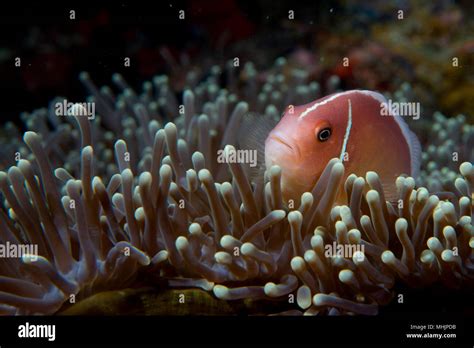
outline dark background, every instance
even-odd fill
[[[341,78],[343,88],[360,88],[394,92],[405,80],[418,89],[416,99],[422,102],[427,115],[438,109],[449,116],[459,113],[474,114],[474,8],[468,0],[411,1],[357,0],[320,1],[308,0],[288,1],[262,0],[249,1],[235,0],[176,0],[160,1],[140,0],[100,1],[84,0],[45,2],[1,1],[0,9],[0,122],[18,119],[19,113],[46,106],[53,97],[61,96],[74,101],[83,100],[86,94],[78,80],[80,71],[88,71],[98,86],[110,85],[112,73],[120,72],[133,88],[138,89],[145,80],[162,73],[171,74],[173,80],[179,80],[179,74],[163,57],[163,50],[177,61],[184,53],[192,63],[199,64],[206,59],[220,65],[228,58],[238,55],[242,62],[254,61],[260,71],[270,66],[276,57],[302,54],[311,57],[315,73],[311,79],[322,82],[334,73]],[[360,60],[350,69],[341,69],[341,59],[346,56]],[[450,68],[449,54],[458,55],[462,66],[455,71]],[[405,13],[406,19],[398,22],[396,15],[401,8]],[[131,66],[125,69],[123,62],[125,57],[131,58]],[[288,12],[291,8],[295,13],[295,19],[288,22]],[[14,67],[15,57],[21,57],[22,67]],[[181,21],[178,17],[179,10],[185,10],[186,19]],[[76,19],[69,19],[69,10],[75,10]],[[399,42],[389,39],[399,36]]]
[[[247,2],[230,0],[212,1],[200,0],[192,1],[75,1],[46,3],[42,1],[29,4],[22,2],[0,4],[0,66],[1,120],[15,119],[20,112],[46,106],[54,96],[64,96],[72,100],[82,100],[85,93],[77,78],[81,71],[88,71],[99,86],[110,83],[111,74],[119,71],[133,87],[139,87],[142,81],[156,74],[168,72],[170,67],[159,52],[166,48],[176,59],[183,52],[192,58],[208,54],[218,62],[229,56],[230,49],[235,43],[250,40],[257,34],[281,29],[281,18],[288,15],[288,9],[294,9],[301,21],[313,17],[315,23],[322,12],[327,13],[331,4],[319,4],[313,1],[283,2],[257,1]],[[306,33],[294,33],[300,42],[304,44]],[[131,57],[131,67],[125,68],[123,64],[124,57]],[[276,51],[285,54],[290,48],[282,44]],[[178,12],[185,9],[186,20],[178,20]],[[69,20],[69,10],[76,10],[76,20]],[[21,68],[14,66],[15,57],[21,57]],[[330,18],[326,16],[326,22],[330,23]],[[319,26],[327,24],[319,22]]]

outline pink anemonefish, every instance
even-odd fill
[[[268,169],[275,164],[281,167],[283,199],[287,202],[291,199],[298,202],[303,192],[310,192],[328,163],[333,158],[342,159],[345,169],[344,180],[352,173],[364,177],[369,170],[378,174],[382,184],[385,196],[388,201],[394,201],[398,198],[395,182],[397,177],[404,174],[417,178],[421,159],[421,147],[416,135],[412,133],[403,119],[390,111],[390,115],[382,116],[382,106],[388,102],[380,93],[364,90],[353,90],[334,94],[301,106],[289,106],[276,126],[268,132],[266,138],[260,135],[259,139],[266,139],[264,143],[264,155],[259,155],[264,161],[263,168]],[[338,202],[343,203],[346,199],[344,190],[340,190]]]

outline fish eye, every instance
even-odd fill
[[[319,141],[323,142],[327,140],[328,140],[331,135],[331,128],[327,127],[319,131],[318,136],[317,136]]]

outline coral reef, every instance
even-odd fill
[[[403,57],[413,69],[414,78],[417,82],[417,94],[425,99],[427,104],[431,98],[432,103],[445,112],[454,114],[463,112],[469,118],[473,109],[473,83],[471,73],[473,45],[468,33],[472,32],[473,24],[468,15],[453,3],[447,3],[436,7],[431,2],[424,2],[424,6],[411,7],[406,11],[404,19],[385,23],[379,23],[373,26],[371,35],[388,50]]]
[[[377,173],[368,172],[364,178],[350,175],[344,181],[344,164],[337,159],[331,160],[311,192],[303,193],[299,207],[293,207],[282,200],[280,182],[281,170],[277,166],[268,170],[264,181],[250,182],[245,163],[217,163],[217,150],[233,151],[240,123],[249,110],[275,117],[285,105],[315,99],[319,93],[319,83],[306,80],[307,76],[300,70],[288,71],[285,59],[281,57],[266,74],[262,84],[253,65],[248,63],[237,73],[232,64],[214,67],[202,78],[193,71],[188,72],[181,103],[172,92],[166,75],[145,83],[139,95],[118,74],[112,78],[121,91],[117,95],[108,87],[97,88],[85,72],[80,78],[91,94],[88,101],[96,103],[98,114],[93,120],[80,116],[84,110],[76,103],[69,117],[58,118],[54,113],[54,100],[48,109],[23,115],[28,131],[23,135],[24,146],[10,124],[9,146],[2,149],[5,171],[0,173],[0,187],[3,197],[0,213],[0,238],[2,242],[37,244],[40,256],[35,262],[30,254],[18,259],[0,259],[0,311],[4,314],[53,314],[73,298],[82,299],[100,291],[126,288],[153,275],[157,276],[171,288],[200,288],[223,300],[296,298],[293,309],[279,314],[300,315],[376,314],[379,306],[390,302],[396,281],[418,287],[440,282],[449,288],[472,287],[474,274],[474,243],[473,216],[474,168],[470,162],[461,163],[459,176],[446,176],[450,182],[440,182],[446,175],[441,166],[447,166],[440,151],[451,151],[449,140],[462,123],[462,119],[438,120],[450,124],[436,151],[428,147],[425,172],[421,179],[430,189],[417,185],[412,177],[399,177],[396,182],[400,199],[396,206],[386,202]],[[352,255],[327,255],[326,246],[335,243],[356,250]],[[472,125],[460,139],[465,145],[463,156],[472,157]],[[339,190],[346,190],[348,199],[346,205],[334,205]],[[225,88],[219,87],[222,75],[226,76]]]

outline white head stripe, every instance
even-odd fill
[[[353,91],[346,91],[344,92],[337,93],[318,103],[316,103],[309,107],[304,111],[301,113],[298,119],[300,120],[307,116],[309,113],[317,109],[318,107],[326,104],[341,96],[355,92]]]
[[[343,159],[346,149],[348,140],[350,135],[352,124],[352,116],[351,101],[352,100],[348,99],[348,120],[346,129],[345,133],[342,148],[341,146],[340,160],[343,161]]]

